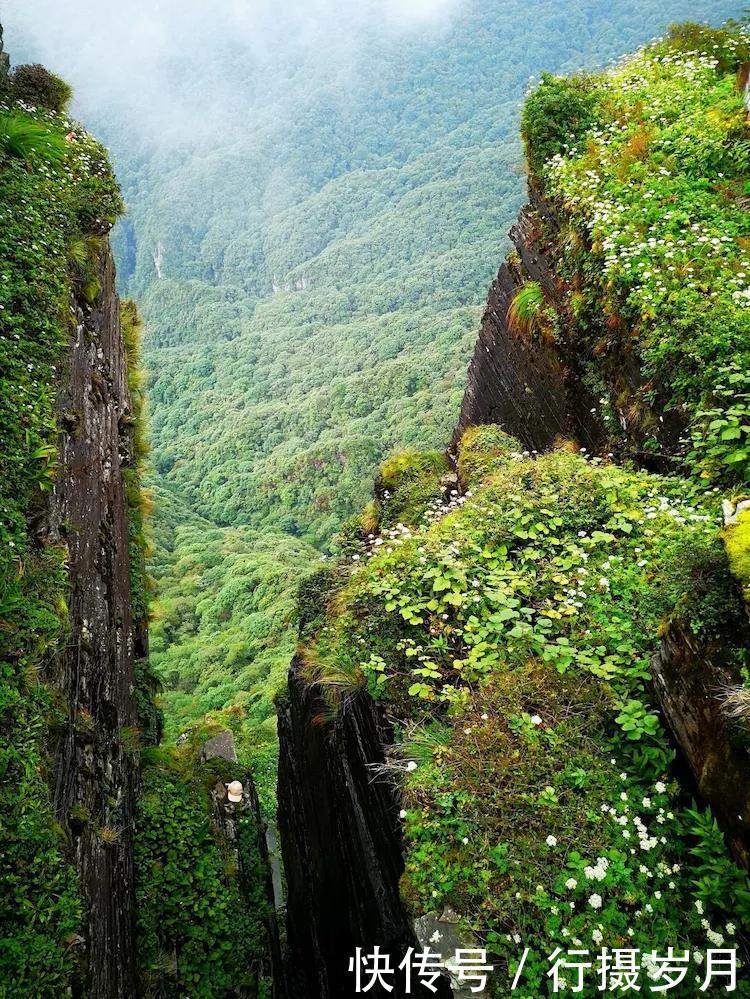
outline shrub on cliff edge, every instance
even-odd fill
[[[592,82],[586,75],[569,79],[543,74],[538,88],[527,100],[523,110],[521,126],[528,164],[533,174],[540,174],[546,162],[554,156],[574,146],[577,140],[596,124],[598,95]]]
[[[16,67],[9,79],[10,95],[13,99],[34,107],[58,112],[62,112],[67,106],[72,96],[72,90],[66,82],[38,64],[24,64]]]

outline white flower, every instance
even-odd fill
[[[468,837],[464,837],[462,840],[462,841],[464,845],[468,845],[469,841]]]
[[[657,793],[662,794],[666,792],[666,785],[660,781],[655,783],[655,789]]]
[[[557,846],[557,840],[555,836],[549,835],[546,840],[546,844],[551,847]]]
[[[572,890],[577,887],[577,883],[576,879],[571,877],[566,881],[565,886],[568,890]],[[727,930],[729,932],[729,924]]]
[[[442,938],[442,934],[438,931],[440,930],[436,930],[429,939],[431,943],[438,943]]]
[[[596,894],[592,894],[588,900],[589,904],[593,909],[597,910],[602,907],[602,899],[600,895]]]
[[[417,769],[417,763],[413,760],[408,761],[408,762],[406,767],[407,771],[411,772]]]
[[[531,722],[536,726],[542,724],[542,720],[540,716],[535,714],[531,718]]]
[[[704,913],[704,909],[703,904],[701,900],[696,900],[695,903],[695,907],[697,912],[702,915]]]
[[[603,939],[603,935],[599,929],[595,929],[592,933],[592,938],[595,944],[600,944]]]
[[[736,931],[736,928],[734,924],[729,921],[726,925],[726,931],[728,935],[734,935]]]
[[[643,797],[642,804],[644,808],[650,808],[651,806],[651,799],[647,797]]]
[[[485,721],[488,720],[488,716],[489,717],[487,713],[483,713],[481,716],[481,719]]]
[[[722,935],[712,930],[708,930],[706,934],[709,941],[716,947],[720,947],[724,944],[724,939]]]
[[[407,813],[405,809],[401,809],[399,813],[399,817],[404,820],[407,816]]]

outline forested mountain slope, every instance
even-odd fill
[[[330,4],[259,7],[258,23],[207,18],[189,5],[166,5],[170,39],[156,75],[150,62],[161,22],[122,55],[133,28],[123,16],[118,39],[99,40],[112,59],[112,77],[102,71],[101,48],[92,74],[69,33],[75,26],[57,25],[69,51],[51,55],[77,84],[86,115],[111,146],[129,210],[117,241],[121,279],[127,292],[138,296],[147,322],[154,480],[161,501],[153,569],[164,595],[153,632],[155,659],[168,683],[172,732],[204,712],[235,704],[254,705],[254,723],[269,710],[268,663],[285,657],[294,615],[269,611],[268,587],[280,586],[281,604],[289,604],[287,582],[313,564],[308,543],[324,547],[345,518],[366,501],[378,460],[395,446],[441,447],[450,435],[463,390],[464,374],[487,285],[505,249],[505,232],[522,198],[523,168],[517,133],[519,106],[531,74],[599,65],[663,31],[670,21],[686,17],[720,19],[738,12],[734,2],[555,0],[460,0],[436,5],[437,17],[406,16],[407,9],[432,10],[431,4]],[[219,554],[237,542],[227,527],[273,533],[282,571],[264,553],[228,564]],[[11,0],[9,23],[36,57],[27,4]],[[245,596],[226,608],[227,592]]]

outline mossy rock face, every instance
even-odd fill
[[[50,749],[68,720],[57,693],[43,683],[39,665],[67,643],[67,554],[62,546],[42,545],[29,526],[46,507],[55,483],[59,430],[75,434],[79,415],[57,412],[58,383],[75,329],[69,301],[83,298],[84,286],[74,264],[94,227],[100,236],[109,229],[123,206],[103,147],[65,116],[44,108],[64,102],[70,90],[48,73],[18,69],[4,97],[40,105],[37,113],[20,104],[0,111],[0,254],[3,260],[3,280],[0,286],[0,337],[3,371],[0,380],[0,511],[0,725],[3,735],[0,799],[0,879],[5,887],[0,900],[0,992],[9,995],[57,996],[66,994],[76,970],[77,948],[70,944],[80,935],[82,917],[81,890],[73,858],[52,815],[49,799]],[[79,711],[75,736],[85,742],[92,738],[92,723]],[[30,78],[48,85],[49,103],[32,98]],[[84,813],[71,814],[70,825],[86,821]]]
[[[750,506],[738,513],[736,521],[727,527],[724,534],[724,540],[732,573],[741,584],[745,600],[750,602]]]
[[[337,574],[335,566],[331,565],[324,565],[304,579],[300,584],[297,597],[300,635],[304,637],[317,631],[324,624],[327,601],[336,588]]]
[[[211,817],[211,792],[216,784],[245,776],[239,764],[216,758],[202,765],[197,764],[193,739],[180,750],[150,749],[144,755],[143,787],[138,806],[135,841],[136,888],[138,903],[138,955],[143,995],[208,997],[236,993],[254,995],[266,958],[267,937],[264,921],[268,915],[263,862],[257,851],[258,834],[256,815],[240,806],[236,814],[238,839],[231,850]],[[177,955],[173,966],[165,966],[164,954]],[[237,871],[238,859],[243,869],[243,878]]]
[[[486,477],[502,467],[514,453],[519,453],[522,449],[518,441],[495,424],[468,428],[461,440],[457,465],[459,480],[464,488],[472,488],[480,484]]]

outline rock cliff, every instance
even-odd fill
[[[106,244],[97,258],[97,276],[101,289],[93,304],[73,297],[70,308],[76,328],[59,389],[59,470],[50,505],[51,542],[66,544],[68,552],[70,636],[49,667],[67,709],[67,723],[59,740],[55,772],[54,805],[57,818],[72,837],[85,903],[85,949],[80,982],[85,996],[130,997],[135,993],[135,924],[132,838],[134,807],[138,776],[137,754],[123,744],[123,733],[137,726],[134,667],[137,644],[144,645],[144,622],[133,620],[130,599],[130,567],[128,547],[128,515],[122,471],[132,462],[132,412],[113,261]]]
[[[399,895],[399,880],[403,870],[396,790],[379,769],[385,760],[384,748],[392,742],[392,732],[383,714],[365,693],[347,700],[332,720],[321,690],[305,683],[293,666],[289,679],[289,690],[279,710],[280,761],[279,768],[279,820],[288,890],[287,925],[290,995],[304,999],[348,999],[353,993],[353,978],[348,966],[358,947],[370,954],[375,944],[397,965],[409,947],[418,945]],[[371,995],[400,997],[406,995],[402,981],[392,993],[376,986]],[[437,993],[415,991],[410,994],[450,996],[447,986]]]
[[[10,63],[8,54],[4,52],[3,39],[3,30],[0,24],[0,77],[6,77],[8,74]]]
[[[466,389],[453,441],[454,449],[468,427],[491,423],[499,424],[531,450],[545,450],[557,439],[574,439],[594,453],[600,449],[606,437],[600,421],[591,414],[597,409],[595,400],[580,382],[580,367],[574,355],[565,353],[550,341],[537,339],[533,342],[513,331],[509,317],[513,300],[519,289],[528,281],[538,282],[549,301],[562,310],[566,286],[555,270],[556,261],[551,251],[550,234],[560,229],[555,214],[533,182],[529,187],[529,203],[522,210],[508,234],[516,250],[502,265],[490,289],[473,357],[470,363]]]

